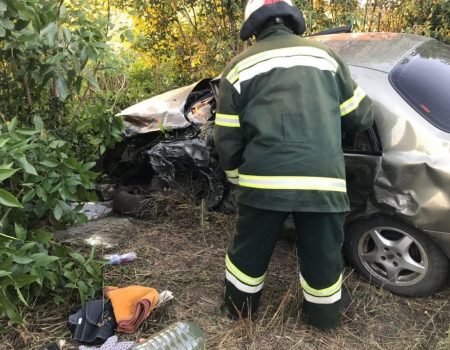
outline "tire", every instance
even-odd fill
[[[440,290],[445,284],[449,269],[449,261],[440,248],[420,230],[404,224],[390,218],[377,217],[355,222],[346,231],[344,253],[348,260],[364,278],[374,284],[399,295],[410,297],[427,297]]]
[[[137,186],[120,186],[115,192],[113,196],[113,210],[117,213],[121,215],[136,217],[141,217],[145,215],[146,209],[146,201],[147,197],[143,194],[141,189]]]

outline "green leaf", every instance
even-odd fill
[[[46,191],[41,187],[39,185],[36,189],[36,192],[37,196],[45,202],[47,201],[47,195]]]
[[[14,29],[14,23],[8,18],[3,18],[5,17],[1,18],[0,19],[0,26],[4,28],[5,29],[10,30]]]
[[[7,11],[7,5],[4,0],[0,0],[0,12],[1,14]]]
[[[0,278],[3,277],[8,276],[12,274],[12,272],[8,271],[0,270]]]
[[[41,130],[29,129],[22,128],[20,129],[16,129],[15,132],[21,135],[28,136],[32,136],[41,132]]]
[[[80,59],[80,70],[83,70],[86,65],[88,60],[87,49],[88,48],[84,47],[83,48],[81,52]]]
[[[38,243],[33,241],[34,242],[29,242],[20,247],[20,253],[25,253],[29,250],[36,247]]]
[[[77,287],[82,291],[85,293],[88,293],[89,292],[89,288],[87,284],[84,281],[80,280],[78,281],[77,282]]]
[[[16,288],[22,288],[30,285],[38,280],[38,276],[31,276],[30,274],[18,273],[13,273],[12,277],[14,281],[13,283]]]
[[[8,138],[0,140],[0,148],[6,145],[10,139],[11,138]]]
[[[36,114],[33,118],[33,122],[36,129],[37,130],[41,131],[42,130],[45,128],[45,125],[41,117],[37,115]]]
[[[92,127],[92,121],[91,119],[87,119],[78,124],[76,131],[79,132],[84,132],[88,130]]]
[[[34,233],[34,240],[39,243],[43,244],[47,244],[48,243],[53,239],[53,234],[50,232],[42,229],[35,232]],[[54,254],[55,254],[54,250],[53,253]]]
[[[56,305],[60,305],[66,302],[66,299],[63,297],[59,295],[55,295],[53,299],[53,300]]]
[[[49,44],[50,46],[54,46],[58,32],[59,31],[58,27],[55,23],[51,22],[53,23],[49,23],[44,29],[40,31],[40,35],[42,36],[46,36]]]
[[[63,273],[64,276],[71,282],[76,282],[78,278],[74,271],[69,270],[65,270]]]
[[[83,170],[81,171],[87,171],[92,169],[96,164],[95,162],[90,162],[83,164],[83,165],[81,169]]]
[[[25,265],[30,263],[34,260],[29,257],[20,256],[14,255],[13,260],[15,262],[18,264],[20,264]]]
[[[84,265],[86,261],[85,262],[85,258],[79,253],[77,252],[74,252],[70,253],[70,256],[82,265]]]
[[[13,28],[17,31],[20,31],[27,27],[30,22],[29,20],[18,19],[15,24],[15,28]]]
[[[65,141],[57,140],[55,140],[50,143],[49,147],[53,149],[59,148],[65,145],[66,143]]]
[[[22,294],[23,293],[21,293],[19,288],[16,288],[17,295],[22,302],[23,303],[27,306],[29,306]]]
[[[7,123],[8,126],[8,130],[11,134],[12,130],[13,132],[17,126],[18,121],[16,117],[14,117],[11,121]]]
[[[30,191],[25,194],[22,198],[22,203],[24,203],[24,204],[29,202],[35,197],[36,193],[37,192],[33,189],[30,190]]]
[[[100,89],[100,87],[97,79],[92,73],[88,73],[87,76],[87,78],[91,85],[95,87],[96,89]]]
[[[58,166],[60,164],[50,160],[45,160],[41,162],[40,163],[40,164],[49,168],[54,168]]]
[[[22,206],[18,200],[10,193],[0,188],[0,204],[9,207],[13,207],[22,208]]]
[[[98,276],[98,275],[95,270],[91,265],[87,265],[85,268],[86,270],[92,277],[97,278]]]
[[[67,82],[65,78],[59,75],[56,81],[56,85],[59,92],[59,96],[62,101],[66,100],[67,97],[69,92],[68,89]]]
[[[63,209],[58,205],[57,204],[53,211],[53,216],[54,214],[55,219],[59,221],[62,217],[63,213]]]
[[[12,320],[12,321],[16,323],[21,324],[25,321],[23,319],[20,315],[17,309],[11,302],[3,290],[0,290],[0,304],[5,311],[8,318]]]
[[[15,233],[17,238],[23,241],[25,241],[27,236],[27,233],[25,229],[21,226],[16,223],[15,222],[14,229]]]
[[[90,141],[91,144],[94,145],[100,145],[103,141],[103,139],[101,138],[92,138]]]
[[[0,182],[3,181],[8,178],[14,175],[18,170],[19,169],[10,169],[9,167],[5,166],[0,166]]]
[[[59,260],[59,258],[55,256],[51,256],[45,253],[38,253],[31,255],[31,257],[35,262],[34,266],[36,267],[45,266],[50,264],[57,260]]]
[[[27,173],[33,175],[38,175],[34,166],[30,164],[23,153],[18,152],[13,155],[13,156],[17,162],[20,167]]]
[[[70,43],[70,42],[72,38],[72,34],[70,30],[66,28],[63,29],[64,35],[64,36],[66,43]]]
[[[98,202],[99,200],[99,198],[96,192],[90,191],[86,193],[87,200],[91,202]]]

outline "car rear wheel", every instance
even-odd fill
[[[423,233],[419,230],[389,218],[376,217],[354,223],[346,232],[344,251],[347,258],[350,262],[360,273],[364,277],[374,284],[382,287],[396,294],[411,297],[423,297],[428,296],[440,290],[443,286],[448,275],[449,263],[448,259],[437,245]]]

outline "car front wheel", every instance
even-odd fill
[[[389,218],[376,217],[354,223],[347,231],[344,246],[344,251],[347,258],[360,274],[374,284],[382,287],[396,294],[411,297],[423,297],[428,296],[440,290],[445,283],[449,268],[449,262],[447,258],[438,246],[422,232],[414,228]]]

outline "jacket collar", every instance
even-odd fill
[[[293,34],[293,33],[294,32],[284,25],[280,24],[273,24],[262,30],[259,34],[256,39],[256,41],[259,41],[264,39],[270,36],[278,36],[282,35]]]

